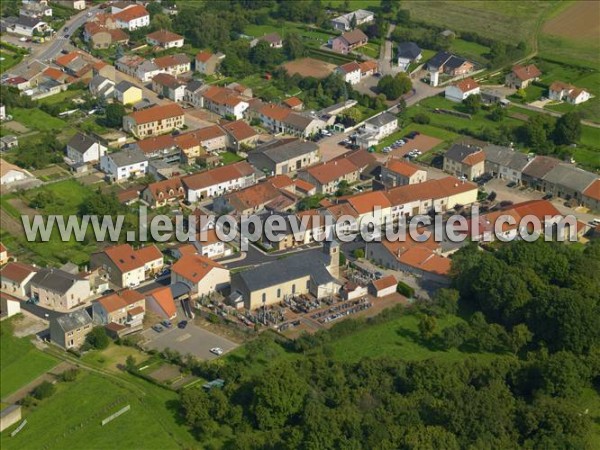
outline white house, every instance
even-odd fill
[[[413,42],[403,42],[398,45],[398,62],[398,66],[402,71],[406,71],[411,63],[415,62],[419,62],[422,58],[422,54],[421,50],[417,44]]]
[[[107,154],[100,158],[100,169],[105,173],[114,181],[121,181],[129,179],[131,177],[137,177],[144,176],[148,171],[148,159],[142,152],[136,149],[126,149],[118,152]]]
[[[585,102],[591,98],[591,94],[585,90],[559,81],[554,81],[549,88],[549,99],[557,101],[564,101],[576,105]]]
[[[6,185],[31,178],[34,176],[27,171],[21,168],[2,159],[0,159],[0,185]]]
[[[198,255],[185,255],[172,265],[171,274],[171,284],[182,282],[191,288],[191,294],[194,296],[206,295],[221,289],[230,284],[230,274],[228,269],[208,258]]]
[[[206,171],[193,174],[182,178],[182,182],[186,190],[187,200],[190,202],[195,202],[207,199],[233,191],[245,188],[255,184],[256,178],[254,169],[248,162],[242,161],[237,163],[219,167]]]
[[[101,144],[101,143],[94,139],[81,133],[76,133],[68,143],[66,149],[67,157],[76,164],[98,161],[106,154],[107,147]]]
[[[174,48],[178,48],[183,47],[184,43],[184,37],[175,33],[171,32],[167,30],[160,30],[149,34],[145,37],[149,45],[161,47],[165,49]]]
[[[343,77],[344,81],[352,85],[359,83],[361,80],[361,68],[359,64],[355,61],[353,61],[340,66],[336,68],[336,72],[340,74]]]
[[[461,102],[470,96],[480,94],[480,87],[478,83],[471,78],[466,78],[456,83],[445,87],[445,98],[455,102]]]
[[[15,23],[7,27],[8,31],[24,36],[28,36],[29,37],[33,36],[35,32],[43,33],[48,27],[47,23],[37,18],[24,16],[19,16]]]
[[[101,75],[95,75],[90,81],[88,87],[92,95],[97,97],[101,97],[107,99],[112,98],[114,94],[115,90],[115,82]]]
[[[357,26],[374,21],[374,13],[370,11],[360,9],[355,11],[348,13],[332,19],[331,23],[332,27],[336,30],[343,31],[348,31],[353,28],[351,23],[354,21],[356,26]]]
[[[147,10],[141,5],[134,4],[115,14],[112,17],[116,24],[117,28],[125,29],[132,31],[150,25],[150,16]]]
[[[380,140],[392,134],[398,127],[398,120],[396,116],[392,114],[386,112],[377,116],[366,121],[364,125],[364,131],[368,133],[372,133],[377,140]]]

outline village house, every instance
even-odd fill
[[[395,293],[397,288],[398,282],[393,275],[389,275],[372,281],[369,286],[369,290],[370,294],[377,298],[384,297]]]
[[[274,48],[278,49],[283,47],[283,40],[279,34],[275,32],[275,33],[266,34],[259,38],[252,40],[250,44],[252,48],[260,41],[266,42],[270,48]]]
[[[538,80],[542,73],[534,64],[532,64],[526,66],[518,64],[512,67],[511,72],[508,73],[505,78],[505,84],[507,87],[519,89],[526,88],[534,81]]]
[[[29,284],[34,275],[36,274],[38,269],[29,265],[19,262],[8,262],[0,271],[1,288],[3,292],[10,294],[22,299],[28,298],[30,295],[30,291]]]
[[[184,92],[184,101],[190,104],[196,108],[203,108],[204,104],[202,94],[202,92],[207,88],[202,80],[192,80],[187,83]]]
[[[23,36],[31,37],[35,34],[38,33],[43,35],[49,28],[48,24],[44,21],[39,18],[31,17],[20,15],[14,22],[7,27],[7,31],[16,34]]]
[[[350,183],[358,181],[360,176],[359,168],[355,166],[352,162],[345,158],[340,158],[311,167],[298,173],[298,177],[314,185],[318,193],[325,194],[333,194],[338,188],[339,183],[343,181]]]
[[[429,60],[426,62],[426,67],[429,72],[442,73],[454,77],[468,74],[470,72],[474,70],[474,64],[465,59],[445,51],[440,51]]]
[[[177,48],[183,47],[184,43],[184,37],[170,31],[162,29],[146,35],[146,42],[150,45],[160,47],[164,49]]]
[[[72,349],[76,349],[80,347],[84,344],[87,335],[92,331],[93,325],[92,319],[85,309],[78,310],[61,316],[51,318],[50,323],[50,340],[54,343],[67,350]]]
[[[145,202],[152,208],[157,208],[166,205],[176,203],[185,199],[185,190],[181,182],[181,177],[175,177],[152,183],[149,184],[141,193],[141,199]]]
[[[366,232],[371,223],[377,228],[386,224],[390,224],[393,222],[392,215],[392,205],[388,198],[383,191],[373,191],[369,192],[356,194],[346,198],[342,201],[348,202],[358,214],[358,221],[359,229],[364,229]]]
[[[476,95],[480,94],[480,86],[476,81],[471,78],[466,78],[447,86],[445,89],[445,98],[452,101],[457,102],[462,102],[467,98],[472,95]]]
[[[1,137],[0,138],[0,151],[6,151],[18,146],[19,145],[18,141],[18,137],[14,135],[6,135]]]
[[[79,51],[74,51],[67,54],[60,56],[55,59],[55,63],[63,69],[68,74],[75,78],[84,79],[90,79],[94,76],[93,67],[96,62],[89,54]]]
[[[157,93],[175,102],[181,102],[184,98],[186,84],[173,76],[166,73],[161,73],[152,78],[152,90]]]
[[[143,176],[148,172],[148,159],[143,153],[138,150],[133,148],[129,148],[116,152],[105,154],[100,159],[100,170],[104,172],[112,181],[117,182]]]
[[[598,179],[598,175],[594,173],[586,171],[574,165],[565,163],[560,163],[555,166],[543,176],[540,188],[543,192],[551,194],[557,197],[568,199],[576,199],[581,205],[583,192]]]
[[[86,7],[86,1],[84,0],[53,0],[53,2],[65,7],[68,8],[80,11],[85,9]]]
[[[328,125],[322,120],[307,114],[298,113],[286,107],[270,103],[257,105],[257,111],[253,114],[260,119],[265,128],[274,134],[289,134],[294,136],[306,138],[315,134]]]
[[[129,132],[138,138],[142,138],[154,135],[168,133],[185,125],[184,111],[178,104],[166,104],[154,106],[144,110],[134,112],[128,115],[123,118],[123,127],[124,131]]]
[[[97,162],[107,152],[107,147],[103,145],[96,139],[81,133],[76,133],[69,141],[66,148],[67,157],[75,164],[80,164],[93,162]]]
[[[134,4],[116,13],[114,13],[112,18],[118,28],[125,29],[132,31],[142,27],[146,27],[150,25],[150,16],[147,10],[142,5]]]
[[[398,159],[392,158],[381,168],[381,182],[388,188],[424,182],[427,178],[427,172],[418,166],[402,159]]]
[[[377,60],[369,60],[359,63],[359,64],[361,72],[361,79],[371,76],[378,72],[379,68]]]
[[[203,103],[203,107],[223,117],[231,116],[237,120],[239,120],[243,118],[245,111],[249,108],[248,98],[240,95],[236,90],[225,87],[215,86],[211,86],[202,92]]]
[[[408,68],[411,63],[417,63],[421,61],[422,57],[422,51],[416,43],[412,42],[403,42],[398,44],[397,51],[397,62],[398,66],[402,71],[406,72]]]
[[[40,0],[38,1],[32,1],[24,2],[20,5],[19,10],[19,15],[39,19],[48,17],[52,17],[53,13],[52,7],[48,5],[48,0]]]
[[[206,257],[199,255],[184,255],[178,261],[174,263],[171,269],[171,285],[180,282],[184,283],[191,288],[190,294],[194,297],[200,297],[205,296],[217,291],[221,291],[230,284],[230,274],[228,269]]]
[[[216,73],[219,65],[225,57],[225,55],[221,53],[214,54],[208,51],[204,51],[198,53],[195,57],[195,69],[196,71],[205,75],[212,75]]]
[[[192,243],[197,253],[207,258],[213,259],[225,256],[232,252],[227,247],[225,243],[219,239],[215,228],[211,228],[197,234],[197,240]]]
[[[259,138],[258,132],[252,127],[242,120],[235,121],[222,124],[221,127],[227,135],[227,147],[235,152],[245,149],[246,150],[255,146]]]
[[[344,81],[352,85],[357,84],[361,81],[361,67],[356,61],[352,61],[347,63],[340,66],[335,69],[336,73],[340,74]]]
[[[527,165],[523,169],[521,175],[521,181],[523,185],[534,189],[541,190],[541,189],[545,175],[549,173],[553,168],[560,164],[560,160],[548,156],[538,155],[531,159]]]
[[[407,239],[403,241],[389,241],[384,239],[380,242],[368,242],[366,245],[366,257],[377,264],[386,268],[411,274],[425,281],[436,283],[442,285],[448,285],[451,266],[451,260],[440,255],[440,249],[439,245],[431,240],[424,242],[417,242],[409,238],[407,233]]]
[[[180,53],[179,54],[163,56],[154,59],[153,62],[160,70],[165,72],[173,76],[175,76],[190,72],[191,68],[191,60],[186,54]]]
[[[32,174],[25,170],[17,166],[2,159],[0,159],[0,185],[7,185],[34,178]]]
[[[143,96],[143,92],[141,88],[129,82],[124,80],[115,85],[115,92],[114,97],[116,101],[124,105],[132,105],[137,103],[142,100]]]
[[[244,161],[224,166],[193,174],[182,178],[182,182],[187,192],[187,200],[192,203],[210,198],[255,184],[256,178],[255,172],[252,166],[248,163]]]
[[[331,24],[333,29],[341,31],[348,31],[354,28],[364,24],[372,22],[374,19],[374,13],[368,10],[358,9],[358,10],[339,16],[331,20]]]
[[[585,90],[560,81],[555,81],[549,86],[548,97],[550,100],[561,101],[565,101],[571,104],[576,105],[587,101],[591,98],[591,94]]]
[[[31,293],[31,297],[37,300],[40,306],[52,309],[56,309],[67,310],[86,302],[91,295],[90,281],[62,270],[50,268],[40,268],[30,281],[29,289]]]
[[[250,310],[279,303],[289,296],[311,294],[317,298],[321,298],[337,294],[342,284],[337,279],[339,275],[339,243],[335,242],[326,242],[323,248],[291,255],[278,261],[270,262],[232,275],[229,302],[232,306],[239,308],[243,307]]]
[[[93,302],[92,307],[92,319],[95,324],[108,326],[107,329],[119,337],[142,329],[142,323],[145,315],[146,303],[144,295],[136,290],[125,289],[124,290],[106,295]]]
[[[172,157],[179,160],[179,151],[176,146],[173,136],[167,134],[165,135],[151,137],[138,141],[131,145],[131,147],[138,149],[149,159],[156,158],[167,158]]]
[[[282,104],[295,111],[300,111],[302,110],[304,106],[304,102],[297,97],[294,96],[286,98],[282,103]]]
[[[95,97],[102,98],[106,100],[114,98],[115,86],[115,82],[101,75],[95,75],[90,81],[88,85],[88,89],[90,90],[90,94]]]
[[[216,198],[213,203],[214,210],[220,213],[224,213],[235,214],[239,216],[255,214],[262,212],[267,208],[278,211],[293,209],[298,198],[284,189],[280,189],[274,186],[269,180],[265,181],[245,188],[241,190],[225,194]]]
[[[521,178],[524,168],[528,165],[532,158],[525,154],[508,147],[504,147],[490,144],[483,148],[485,156],[485,172],[495,177],[521,185]]]
[[[217,125],[213,125],[208,127],[178,135],[174,137],[175,143],[182,153],[182,159],[188,163],[193,162],[199,157],[209,152],[216,152],[225,149],[227,144],[227,134]]]
[[[152,61],[147,60],[138,55],[125,55],[116,61],[115,65],[118,70],[128,75],[138,79],[144,83],[148,82],[156,75],[162,72],[166,72],[166,70],[161,68]]]
[[[129,41],[129,37],[127,33],[120,29],[113,29],[107,28],[95,22],[88,22],[84,25],[83,40],[93,49],[106,49],[116,44],[121,44],[126,45]]]
[[[600,211],[600,179],[598,179],[592,183],[583,191],[581,199],[583,204],[587,207],[595,211]]]
[[[454,144],[444,153],[443,170],[457,177],[463,177],[468,180],[473,180],[479,177],[485,173],[485,152],[480,148],[475,146],[460,144]]]
[[[347,54],[362,46],[366,45],[368,42],[368,38],[361,29],[355,29],[344,33],[342,35],[331,39],[330,41],[332,50],[335,52],[343,54]]]
[[[276,175],[292,173],[320,162],[319,146],[315,143],[294,138],[285,138],[271,141],[261,145],[252,151],[248,153],[248,160],[253,166],[267,174],[272,175]]]
[[[174,320],[177,316],[177,309],[172,291],[171,286],[163,286],[146,293],[146,303],[147,309],[153,312],[163,319],[170,320]]]
[[[150,245],[134,250],[130,244],[122,244],[106,248],[104,251],[98,252],[91,255],[90,262],[92,269],[101,269],[109,278],[111,282],[119,287],[133,287],[137,286],[160,271],[164,264],[163,256],[159,249],[154,245]]]

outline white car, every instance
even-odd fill
[[[223,354],[223,350],[220,347],[210,348],[210,352],[218,356],[222,355]]]

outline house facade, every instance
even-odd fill
[[[513,88],[520,89],[528,87],[533,81],[537,81],[541,75],[541,71],[533,64],[523,66],[525,65],[516,65],[512,67],[511,72],[508,73],[505,78],[505,86]]]
[[[199,255],[183,255],[177,262],[173,264],[171,271],[171,285],[179,282],[183,283],[190,287],[191,296],[196,297],[202,297],[221,290],[230,285],[230,274],[228,269],[206,257]]]
[[[101,252],[98,252],[91,255],[90,262],[92,269],[101,269],[113,283],[120,287],[133,287],[137,286],[147,279],[160,271],[164,264],[163,255],[155,245],[151,245],[139,248],[135,250],[128,244],[123,244],[110,247]]]
[[[129,132],[138,138],[142,138],[154,135],[169,133],[175,129],[182,128],[185,124],[185,118],[183,110],[178,104],[167,104],[154,106],[145,110],[137,111],[123,118],[123,129],[127,132]]]
[[[100,158],[100,169],[112,180],[116,182],[124,181],[133,178],[144,176],[148,171],[148,158],[140,151],[134,148],[131,148],[112,153],[106,154]]]
[[[187,200],[192,203],[210,198],[247,187],[256,183],[256,177],[254,169],[249,163],[242,161],[237,163],[219,167],[187,176],[182,178],[182,182],[186,190]]]
[[[99,141],[81,133],[77,133],[68,143],[66,149],[67,157],[76,164],[95,162],[100,160],[105,154],[107,150],[106,146],[102,145]]]
[[[87,335],[92,331],[93,325],[92,319],[85,309],[81,309],[55,318],[50,319],[50,340],[54,343],[67,350],[80,348],[84,343]]]
[[[314,166],[298,173],[298,177],[314,185],[318,193],[327,194],[333,194],[338,188],[339,183],[343,181],[348,183],[352,183],[359,180],[360,174],[359,168],[355,166],[352,162],[345,158],[338,159]]]
[[[288,139],[278,139],[274,141],[265,143],[252,151],[248,153],[248,160],[253,166],[267,174],[278,175],[292,173],[318,163],[320,159],[319,147],[315,143],[292,138]]]
[[[443,170],[457,177],[463,177],[468,180],[472,180],[479,177],[485,173],[485,154],[481,148],[475,146],[459,144],[455,144],[444,154]]]
[[[336,37],[331,40],[331,47],[333,51],[339,53],[343,54],[347,54],[362,46],[366,45],[368,42],[368,37],[359,29],[355,29],[344,33],[340,36]]]
[[[39,305],[50,309],[58,309],[67,310],[84,303],[88,300],[91,294],[90,282],[68,272],[56,269],[49,269],[43,268],[38,270],[30,282],[30,287],[31,297],[35,298],[39,303]]]

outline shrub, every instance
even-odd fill
[[[62,373],[60,377],[61,381],[68,382],[75,381],[81,371],[77,368],[73,368],[67,370]]]
[[[108,336],[104,327],[98,326],[93,328],[91,332],[87,335],[86,339],[86,343],[88,343],[92,348],[97,349],[104,349],[108,347],[110,340]]]
[[[423,124],[429,124],[430,122],[430,118],[427,114],[423,113],[417,113],[412,119],[412,120],[414,123]]]
[[[32,395],[35,399],[40,400],[47,398],[53,395],[56,389],[54,385],[48,381],[44,381],[39,385],[32,391]]]
[[[401,281],[399,281],[397,285],[397,292],[404,296],[408,298],[412,298],[414,295],[414,288],[413,288],[407,284]]]
[[[357,259],[362,258],[364,258],[365,254],[363,249],[355,249],[353,252],[353,256]]]

